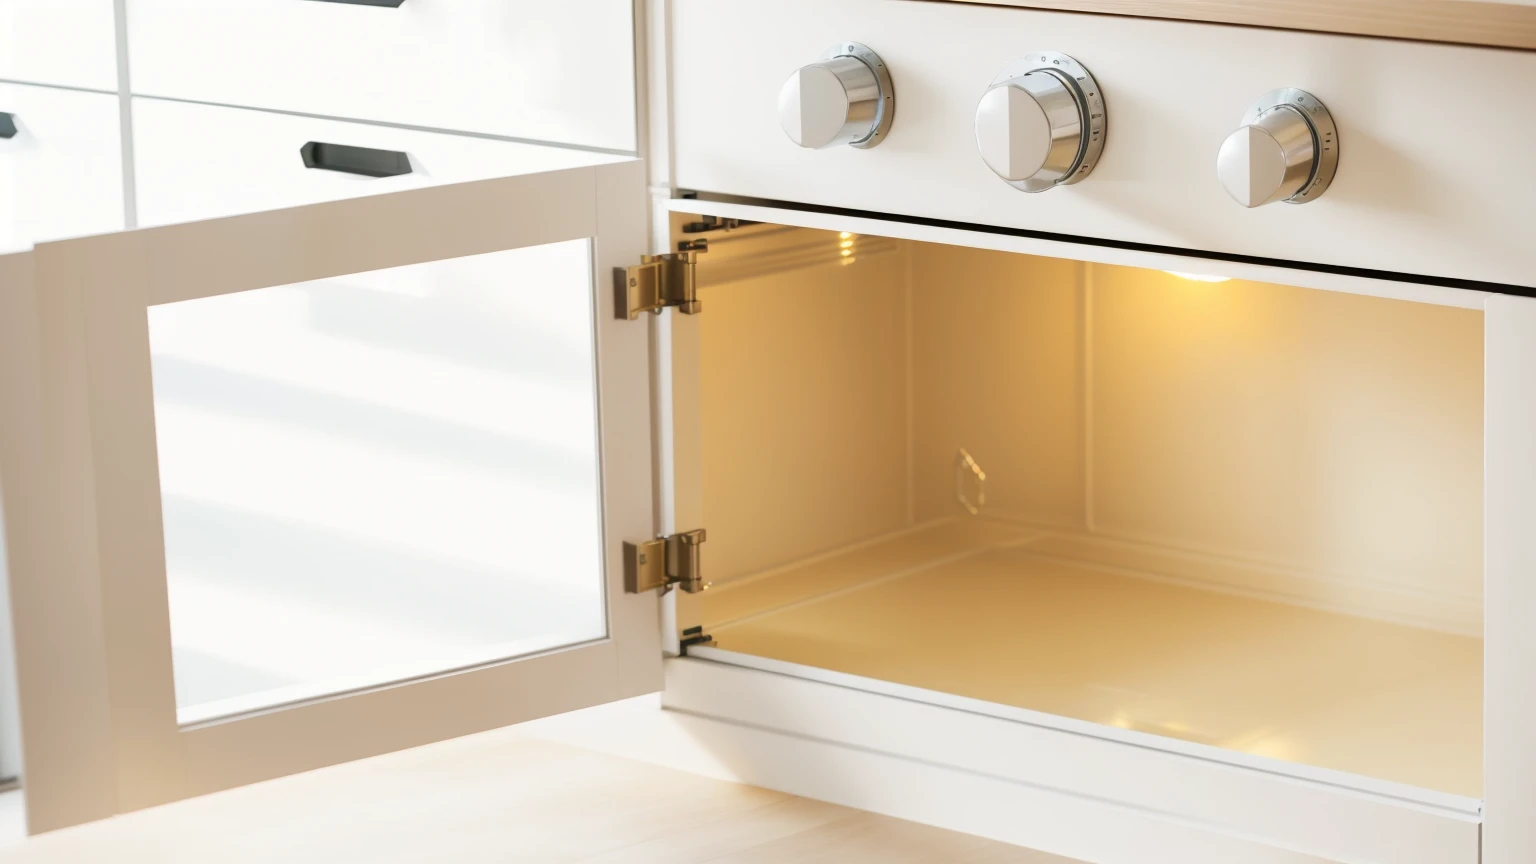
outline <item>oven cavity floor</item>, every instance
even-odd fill
[[[1476,798],[1482,795],[1482,643],[1480,639],[1109,572],[1037,551],[1050,533],[1006,524],[974,521],[936,524],[719,587],[705,595],[705,626],[722,649],[913,686]]]

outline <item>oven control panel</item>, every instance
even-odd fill
[[[1523,227],[1536,224],[1536,197],[1516,191],[1536,188],[1536,164],[1523,150],[1536,135],[1536,113],[1507,110],[1521,95],[1498,82],[1536,81],[1536,52],[1531,52],[970,4],[887,0],[672,0],[671,137],[675,186],[688,190],[1157,247],[1436,278],[1536,287],[1536,250]],[[1455,106],[1454,119],[1436,125],[1423,122],[1424,105]],[[1466,159],[1467,140],[1479,140],[1479,158]],[[1457,74],[1422,75],[1424,69],[1457,70]]]

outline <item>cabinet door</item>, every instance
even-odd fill
[[[624,593],[621,542],[653,536],[648,325],[615,318],[609,274],[645,250],[644,166],[626,161],[421,189],[47,244],[6,259],[0,302],[0,462],[14,614],[30,830],[45,830],[206,792],[659,690],[661,650],[655,596]]]

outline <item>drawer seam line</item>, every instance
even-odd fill
[[[520,137],[498,135],[487,133],[321,114],[202,100],[138,93],[130,93],[131,98],[265,113],[319,120],[354,123],[362,125],[436,134],[441,134],[511,143],[548,147],[620,156],[638,156],[638,151]]]
[[[13,85],[37,87],[55,90],[61,90],[101,95],[118,96],[118,91],[71,85],[55,84],[29,80],[6,78],[0,78],[0,85]]]

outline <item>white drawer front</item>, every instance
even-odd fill
[[[311,0],[128,0],[132,87],[136,94],[171,97],[632,151],[635,147],[632,21],[631,0],[405,0],[397,8]]]
[[[674,0],[673,51],[675,182],[683,188],[1187,249],[1536,287],[1536,247],[1528,235],[1536,220],[1536,166],[1527,153],[1536,132],[1536,116],[1518,105],[1519,88],[1536,79],[1536,53],[913,0]],[[1085,64],[1103,89],[1108,111],[1107,144],[1094,172],[1079,183],[1035,194],[1016,191],[993,175],[978,155],[974,134],[974,106],[996,74],[1031,50],[1063,51]],[[1272,204],[1248,211],[1230,200],[1215,176],[1216,153],[1254,99],[1282,86],[1304,88],[1324,100],[1339,125],[1341,157],[1336,180],[1321,198],[1303,205]],[[794,70],[843,40],[859,40],[879,53],[891,70],[896,94],[895,122],[888,137],[873,149],[801,150],[778,128],[779,87]]]
[[[113,0],[0,0],[0,79],[114,91],[117,87],[115,26]]]
[[[290,115],[141,98],[133,102],[139,226],[146,227],[377,194],[417,187],[537,172],[617,160],[621,158],[573,150]],[[403,153],[409,161],[410,173],[381,178],[307,167],[300,151],[309,141]]]
[[[118,103],[117,96],[26,85],[0,84],[0,111],[13,115],[16,135],[0,141],[0,248],[17,248],[36,242],[121,230],[124,220],[122,169]]]

